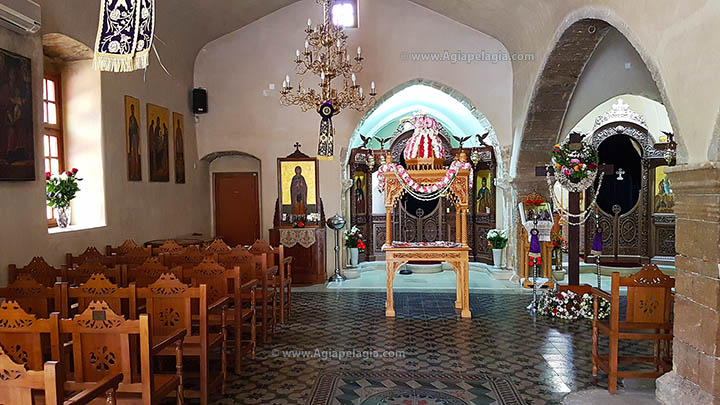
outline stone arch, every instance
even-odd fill
[[[575,11],[568,15],[556,31],[555,42],[536,81],[532,95],[528,102],[526,115],[515,150],[515,154],[511,167],[511,172],[516,173],[515,181],[521,194],[528,192],[542,183],[542,179],[536,179],[534,167],[547,163],[549,150],[557,142],[571,100],[587,63],[606,34],[613,28],[625,37],[638,53],[654,80],[666,108],[678,142],[678,158],[681,162],[687,154],[679,141],[677,121],[660,75],[658,66],[625,23],[609,9],[594,7],[587,7]]]
[[[224,157],[231,156],[236,156],[247,157],[255,159],[261,162],[261,159],[249,153],[235,150],[229,150],[225,151],[212,152],[206,155],[199,160],[209,163],[211,163],[217,159]]]
[[[42,36],[43,52],[46,57],[53,61],[70,62],[82,60],[88,60],[93,58],[93,52],[91,48],[85,44],[71,37],[61,33],[47,33]]]

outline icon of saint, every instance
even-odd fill
[[[307,184],[302,172],[302,168],[299,166],[295,166],[295,174],[291,181],[290,188],[292,215],[307,215]]]

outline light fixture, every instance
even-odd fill
[[[364,111],[376,105],[376,92],[375,83],[371,82],[369,94],[358,83],[356,74],[362,70],[362,47],[357,47],[357,53],[352,57],[348,51],[347,35],[341,25],[335,25],[330,18],[334,0],[316,0],[323,8],[323,22],[313,28],[310,18],[305,30],[306,36],[303,50],[298,49],[295,53],[295,71],[298,75],[313,74],[320,78],[319,89],[304,87],[301,81],[293,88],[290,76],[286,75],[281,92],[281,104],[285,106],[298,105],[303,112],[314,108],[322,117],[318,150],[318,158],[328,158],[332,160],[334,143],[334,130],[332,126],[332,118],[346,108]],[[335,79],[340,80],[343,86],[339,89],[332,87]]]

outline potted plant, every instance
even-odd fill
[[[60,228],[65,228],[71,223],[72,215],[70,204],[80,189],[77,183],[83,179],[77,178],[78,169],[74,168],[70,171],[67,171],[60,175],[53,175],[49,172],[46,173],[46,197],[48,206],[57,210],[57,223]]]
[[[351,261],[351,267],[357,267],[359,259],[359,253],[364,252],[367,246],[364,244],[363,237],[359,230],[355,225],[351,229],[344,231],[345,237],[345,246],[349,249],[350,253]]]
[[[503,249],[507,246],[508,239],[507,234],[505,230],[493,229],[488,232],[487,238],[488,242],[488,246],[492,249],[494,266],[496,268],[501,268],[502,264],[502,253]]]

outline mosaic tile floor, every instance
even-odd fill
[[[248,360],[240,376],[231,375],[225,397],[215,399],[217,404],[306,404],[319,377],[330,370],[391,373],[395,372],[433,374],[472,374],[483,373],[506,376],[528,404],[558,404],[570,392],[597,387],[606,387],[606,376],[601,373],[596,381],[591,374],[591,327],[589,321],[572,322],[542,318],[534,320],[524,309],[528,302],[528,295],[500,294],[471,294],[472,320],[461,320],[455,314],[453,293],[396,293],[397,319],[384,318],[384,293],[343,291],[339,292],[295,292],[292,319],[279,328],[272,342],[259,347],[256,360]],[[621,352],[635,355],[648,354],[651,348],[629,350],[621,344]]]

